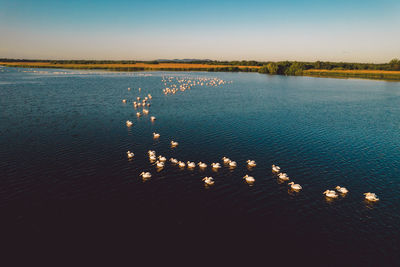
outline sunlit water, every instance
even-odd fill
[[[111,233],[142,241],[149,238],[157,243],[161,237],[175,238],[188,244],[214,242],[220,235],[240,247],[257,247],[267,254],[282,250],[300,255],[310,253],[309,257],[338,262],[344,257],[358,263],[384,262],[391,264],[399,262],[400,248],[400,83],[368,80],[272,76],[250,73],[158,72],[128,73],[0,68],[0,204],[4,233],[18,233],[19,237],[39,237],[58,241],[71,235],[107,236]],[[149,162],[147,152],[151,149],[168,158],[173,157],[183,161],[221,162],[224,155],[238,162],[238,167],[233,170],[225,167],[216,172],[209,169],[182,170],[168,162],[162,171],[157,172],[154,163]],[[172,95],[164,95],[162,78],[171,76],[191,79],[216,78],[231,82],[216,87],[200,86]],[[271,171],[271,164],[278,164],[291,179],[304,187],[298,194],[288,190],[287,183],[280,183]],[[132,103],[138,95],[143,97],[150,93],[153,97],[150,114],[137,118]],[[321,193],[338,185],[347,187],[350,192],[344,197],[329,201]],[[379,203],[367,203],[362,194],[366,192],[375,192],[380,199]],[[206,189],[201,179],[206,176],[214,176],[215,186]],[[248,186],[242,178],[246,173],[257,179],[253,186]],[[143,171],[149,171],[154,176],[145,183],[138,175]],[[257,166],[249,171],[244,162],[249,159],[256,160]],[[136,154],[132,161],[126,158],[128,149]],[[170,148],[171,139],[180,142],[178,147]],[[153,131],[162,134],[158,140],[152,140]],[[125,125],[127,119],[135,124],[129,128]],[[157,116],[155,123],[150,121],[150,116]]]

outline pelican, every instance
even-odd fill
[[[207,185],[214,185],[214,183],[215,183],[213,178],[211,177],[206,177],[201,180]]]
[[[280,169],[282,168],[278,167],[280,166],[272,165],[272,171],[275,172],[280,172]]]
[[[136,113],[137,117],[140,117],[142,115],[140,114],[142,113],[138,112]]]
[[[138,102],[141,98],[139,97],[137,97]]]
[[[130,88],[128,88],[128,91],[132,89]]]
[[[184,162],[180,161],[178,163],[179,167],[184,168],[186,166]]]
[[[324,195],[329,198],[336,198],[338,197],[338,193],[337,195],[336,191],[332,190],[327,190],[323,192]]]
[[[225,157],[222,158],[222,159],[225,164],[228,164],[231,160],[229,158]]]
[[[367,192],[369,193],[364,193],[365,197],[366,200],[374,202],[379,201],[379,199],[375,193],[373,193]]]
[[[164,166],[164,162],[157,161],[156,164],[157,167],[159,168],[163,168]]]
[[[174,158],[170,158],[170,162],[174,164],[177,164],[178,162],[178,160]]]
[[[141,178],[151,178],[151,176],[152,176],[150,172],[143,172],[139,175],[143,177]]]
[[[217,169],[221,168],[221,167],[220,163],[212,163],[211,165],[213,169]]]
[[[339,193],[343,194],[347,194],[349,191],[344,187],[336,186],[335,188]]]
[[[125,98],[124,100],[123,98],[122,103],[126,103],[127,102]]]
[[[133,122],[128,120],[127,119],[126,124],[128,127],[129,127],[133,125]]]
[[[150,155],[154,155],[157,153],[155,151],[151,150],[149,150],[148,153],[149,157]]]
[[[249,167],[255,167],[256,166],[256,162],[253,160],[247,160],[247,163]]]
[[[153,132],[153,137],[154,139],[158,139],[160,136],[160,134],[158,133]]]
[[[207,166],[208,165],[202,162],[199,162],[198,165],[200,168],[206,168]]]
[[[174,147],[178,146],[178,142],[172,141],[171,142],[171,146]]]
[[[238,164],[234,161],[230,161],[229,164],[230,167],[236,167],[237,165]]]
[[[300,190],[303,188],[298,184],[294,184],[294,182],[291,182],[287,184],[291,186],[291,190],[292,189],[296,191]]]
[[[148,98],[151,99],[152,99],[152,98],[151,94],[148,94]]]
[[[195,162],[192,162],[188,161],[187,163],[187,167],[190,168],[195,168],[196,166]]]
[[[150,161],[155,161],[157,159],[155,155],[150,155],[149,158]]]
[[[278,175],[279,179],[286,181],[290,180],[289,179],[289,178],[286,173],[279,173]]]
[[[129,151],[127,151],[127,156],[129,159],[134,157],[134,153]]]
[[[246,182],[250,184],[255,182],[255,178],[246,174],[246,175],[242,178],[246,180]]]
[[[156,119],[156,117],[155,116],[151,116],[151,121],[155,121]]]
[[[149,110],[145,109],[143,109],[143,114],[148,114],[149,112]]]
[[[158,156],[159,161],[164,162],[166,161],[166,158],[160,155],[159,158]]]

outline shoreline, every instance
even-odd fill
[[[10,67],[31,68],[67,69],[90,70],[100,70],[136,72],[141,71],[195,71],[218,72],[259,72],[260,66],[221,65],[205,64],[179,63],[170,63],[150,64],[146,63],[124,64],[64,64],[45,62],[0,62],[0,66]],[[302,71],[302,74],[296,76],[316,77],[325,78],[354,78],[375,80],[400,81],[400,71],[370,70],[336,70],[314,69],[311,69]],[[271,75],[283,75],[281,74],[268,74]]]

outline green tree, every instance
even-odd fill
[[[272,62],[267,64],[268,73],[273,74],[277,74],[278,72],[279,67],[278,66],[276,63]]]
[[[394,59],[393,59],[389,62],[391,70],[400,70],[400,60],[396,58]]]

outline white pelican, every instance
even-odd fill
[[[148,98],[151,99],[152,99],[152,98],[151,94],[148,94]]]
[[[344,187],[336,186],[335,188],[339,193],[343,194],[347,194],[349,191]]]
[[[206,168],[207,166],[208,165],[202,162],[199,162],[198,165],[200,168]]]
[[[217,169],[221,168],[221,167],[220,163],[212,163],[211,165],[213,169]]]
[[[246,174],[246,175],[242,178],[246,180],[246,182],[250,184],[255,182],[255,178]]]
[[[160,155],[159,158],[158,156],[159,161],[164,162],[167,160],[165,157]]]
[[[253,160],[247,160],[247,163],[249,167],[255,167],[256,166],[256,162]]]
[[[151,173],[149,172],[143,172],[139,175],[143,177],[141,178],[151,178]]]
[[[149,110],[145,109],[143,109],[143,114],[148,114],[149,112]]]
[[[122,103],[126,103],[126,99],[124,99],[123,98]]]
[[[279,173],[278,175],[279,179],[286,181],[290,180],[289,179],[289,178],[286,173]]]
[[[140,114],[142,113],[138,112],[136,113],[137,117],[140,117],[142,115]]]
[[[138,102],[141,98],[139,97],[137,97]]]
[[[127,120],[126,123],[127,126],[129,127],[133,125],[133,122],[129,120]]]
[[[231,160],[229,158],[225,157],[222,158],[222,159],[224,163],[228,164]]]
[[[207,185],[214,185],[214,183],[215,183],[213,178],[211,177],[206,177],[201,180]]]
[[[280,172],[281,167],[280,169],[280,167],[276,165],[272,165],[272,171],[275,172]]]
[[[195,168],[196,166],[195,162],[192,162],[188,161],[187,163],[187,167],[190,168]]]
[[[131,90],[131,88],[128,88],[128,90]]]
[[[236,167],[237,165],[238,164],[234,161],[230,161],[229,164],[230,167]]]
[[[158,133],[153,132],[153,137],[154,139],[158,139],[160,136],[160,134]]]
[[[151,116],[151,121],[155,121],[156,119],[156,117],[155,116]]]
[[[287,184],[291,186],[291,190],[292,189],[296,191],[300,190],[303,188],[298,184],[294,184],[294,182],[291,182]]]
[[[148,153],[149,157],[151,155],[156,155],[156,152],[152,150],[149,150]]]
[[[180,161],[178,163],[179,167],[184,168],[186,165],[184,162]]]
[[[324,195],[329,198],[336,198],[338,197],[338,193],[337,195],[336,191],[332,190],[327,190],[323,192]]]
[[[155,155],[150,155],[149,158],[150,161],[155,161],[157,159]]]
[[[127,151],[127,157],[129,158],[133,158],[134,157],[134,153],[129,151]]]
[[[375,193],[373,193],[367,192],[369,193],[364,193],[365,197],[366,200],[374,202],[377,201],[379,201],[379,199]]]
[[[156,164],[157,167],[159,168],[163,168],[164,166],[164,162],[157,161]]]
[[[178,160],[174,158],[170,158],[170,162],[174,164],[177,164],[178,162]]]
[[[171,146],[174,147],[178,146],[178,142],[172,141],[171,142]]]

